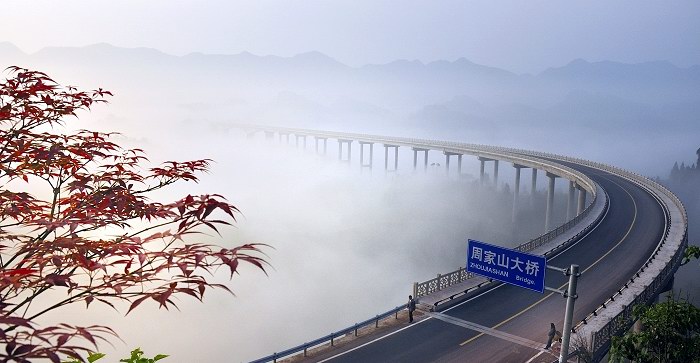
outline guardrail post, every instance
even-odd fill
[[[436,287],[436,291],[440,291],[441,289],[441,283],[440,279],[442,275],[438,273],[437,276]]]
[[[379,316],[380,315],[376,315],[375,318],[375,328],[378,328]]]
[[[412,296],[417,299],[418,297],[418,282],[414,282],[413,287],[413,294]]]

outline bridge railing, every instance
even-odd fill
[[[414,284],[414,294],[416,298],[428,295],[463,282],[476,276],[472,273],[467,272],[464,268],[460,267],[459,269],[426,281]],[[594,199],[583,212],[574,218],[543,235],[539,236],[517,246],[516,249],[522,252],[529,252],[553,240],[576,225],[589,215],[597,200],[598,196],[597,193]],[[597,221],[597,220],[584,228],[575,235],[545,253],[547,255],[576,240],[588,231]],[[468,289],[465,293],[471,292],[484,286],[488,280]],[[606,197],[605,204],[606,209],[608,201]]]
[[[484,145],[409,138],[390,138],[373,135],[339,133],[297,129],[283,129],[289,133],[315,135],[322,134],[326,136],[346,138],[350,136],[372,142],[383,142],[389,144],[401,144],[407,146],[422,146],[431,149],[442,147],[444,151],[465,151],[472,154],[487,153],[499,154],[509,161],[518,161],[517,155],[572,162],[607,171],[622,176],[647,190],[659,199],[658,193],[669,199],[680,212],[681,220],[673,220],[667,210],[665,236],[651,257],[634,277],[604,303],[580,322],[574,329],[575,332],[594,321],[599,322],[603,314],[608,321],[590,335],[590,348],[597,358],[609,348],[611,336],[619,334],[630,327],[632,320],[631,313],[635,305],[648,303],[657,294],[677,269],[681,261],[684,248],[687,244],[687,215],[681,202],[673,193],[652,180],[632,172],[600,163],[548,153]],[[664,267],[644,289],[628,304],[611,316],[607,308],[617,299],[623,298],[626,291],[654,260],[662,248],[674,248],[672,257],[665,263]],[[554,230],[521,245],[521,251],[530,251],[549,241],[569,229],[589,213],[597,198],[596,185],[587,177],[581,173],[558,163],[555,170],[574,177],[578,183],[594,195],[594,200],[582,214]],[[472,277],[463,268],[448,274],[442,275],[419,285],[416,296],[422,296],[465,280]],[[303,351],[312,346],[318,345],[353,331],[356,327],[351,327],[341,331],[285,351],[285,356]],[[673,222],[678,229],[677,223],[681,223],[682,233],[679,240],[672,240],[679,236],[670,232]],[[269,361],[281,357],[281,352],[257,361]],[[404,307],[400,306],[382,315],[396,314]],[[565,243],[577,239],[584,232],[580,232]],[[373,318],[365,322],[373,322],[378,323],[378,319]],[[484,282],[473,288],[478,288],[488,282]],[[596,224],[592,222],[584,231]],[[661,203],[666,210],[668,203]],[[606,208],[609,201],[605,198]],[[561,245],[552,249],[557,250]]]
[[[515,149],[505,148],[478,144],[403,137],[395,137],[358,133],[347,133],[302,129],[253,125],[240,125],[236,125],[236,127],[258,131],[270,131],[287,134],[293,134],[301,136],[310,136],[326,138],[334,138],[346,140],[354,140],[372,143],[383,143],[387,145],[395,145],[415,147],[460,153],[464,153],[521,163],[529,167],[533,167],[551,172],[557,175],[576,181],[578,185],[582,187],[592,194],[596,194],[596,186],[590,179],[583,174],[571,168],[558,164],[535,161],[521,157],[525,155],[534,155],[535,152],[522,153],[518,155],[511,151],[519,151]]]
[[[599,329],[594,330],[591,334],[588,348],[596,360],[601,358],[609,348],[613,336],[623,334],[634,322],[633,310],[638,305],[651,303],[667,284],[681,263],[687,243],[687,216],[684,206],[678,197],[659,183],[632,172],[602,164],[587,161],[585,164],[623,176],[649,191],[656,198],[667,197],[680,213],[680,220],[674,220],[668,204],[662,202],[665,212],[666,226],[663,238],[653,253],[637,273],[614,294],[587,316],[572,329],[575,332],[605,315],[607,322]],[[659,273],[655,275],[652,281],[644,285],[644,289],[640,292],[633,291],[635,286],[635,280],[639,281],[649,267],[662,252],[662,248],[674,248],[673,253]],[[632,300],[617,311],[610,314],[609,307],[618,299],[622,299],[623,295],[629,293],[636,294]],[[680,223],[680,235],[670,233],[674,223]],[[661,192],[662,196],[656,194]]]
[[[298,354],[303,352],[303,356],[306,357],[308,350],[323,344],[330,342],[331,346],[335,345],[335,340],[351,334],[357,336],[358,330],[371,325],[378,327],[380,321],[392,315],[398,319],[398,313],[402,310],[406,308],[406,305],[400,305],[388,311],[344,329],[334,332],[322,337],[309,342],[307,342],[280,352],[274,353],[268,356],[257,359],[250,363],[276,362],[279,359]]]

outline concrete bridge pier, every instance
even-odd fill
[[[428,153],[429,149],[427,149],[412,147],[413,153],[413,164],[414,172],[417,168],[417,162],[418,158],[417,155],[419,151],[424,153],[424,159],[423,157],[424,163],[424,172],[427,172],[428,164]]]
[[[483,185],[484,183],[485,169],[485,161],[487,160],[480,157],[478,159],[480,162],[480,185],[484,186]]]
[[[482,157],[478,157],[478,160],[481,162],[480,167],[480,184],[483,185],[485,176],[484,172],[485,168],[485,162],[490,161],[494,161],[493,184],[497,189],[498,183],[498,171],[499,161],[494,159],[490,159]]]
[[[531,191],[532,201],[534,204],[536,194],[537,186],[537,174],[538,172],[536,168],[532,168],[531,185]]]
[[[576,185],[575,181],[571,180],[569,182],[568,198],[567,205],[567,220],[572,220],[575,216],[575,197]]]
[[[339,150],[338,151],[338,157],[339,161],[345,161],[349,163],[350,163],[351,159],[351,146],[352,140],[340,139],[338,139]],[[348,151],[347,156],[348,154],[347,159],[343,159],[343,145],[347,143],[347,149]]]
[[[391,171],[396,171],[398,168],[398,151],[399,145],[384,144],[385,151],[384,156],[385,154],[385,170],[386,172]],[[388,167],[388,152],[389,148],[394,148],[394,166],[393,170],[389,170]]]
[[[279,142],[282,143],[283,136],[285,137],[287,145],[288,144],[290,143],[290,134],[285,132],[279,132]]]
[[[498,180],[499,164],[499,160],[494,160],[494,170],[493,175],[494,181],[493,179],[493,184],[496,189],[498,188]]]
[[[370,169],[371,171],[373,164],[373,142],[357,141],[360,145],[360,165],[362,170],[366,167]],[[364,158],[364,145],[369,145],[369,159],[367,163],[365,163]]]
[[[327,139],[328,138],[324,137],[315,136],[315,150],[318,155],[319,153],[319,140],[323,140],[323,153],[321,154],[326,155],[327,153]]]
[[[299,148],[298,147],[300,146],[299,140],[302,139],[303,141],[303,149],[305,150],[307,146],[307,144],[306,135],[301,135],[295,134],[295,147]]]
[[[549,184],[548,189],[546,210],[545,223],[545,233],[550,231],[552,226],[552,219],[554,198],[555,184],[555,180],[558,176],[554,174],[547,172],[546,175],[549,179]]]
[[[266,141],[267,140],[272,140],[274,137],[274,132],[272,131],[264,131]]]
[[[513,206],[512,217],[512,222],[515,223],[517,216],[518,209],[519,195],[521,175],[521,169],[526,167],[522,165],[517,164],[513,164],[516,174],[515,172],[514,195]]]
[[[446,175],[449,175],[450,157],[456,155],[458,158],[458,175],[462,175],[461,174],[462,154],[445,151],[442,153],[444,153],[446,160],[445,162],[446,166]]]
[[[583,187],[578,186],[577,187],[579,191],[578,200],[577,215],[582,213],[584,211],[586,202],[586,191]]]

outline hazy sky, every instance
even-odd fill
[[[80,46],[103,42],[125,47],[150,47],[178,55],[194,52],[231,54],[247,51],[257,54],[289,56],[309,51],[320,51],[350,65],[387,62],[398,59],[416,59],[427,61],[465,57],[477,63],[499,67],[518,72],[538,72],[550,66],[559,66],[577,58],[592,60],[613,60],[632,63],[656,60],[669,60],[682,67],[700,63],[700,2],[693,0],[663,2],[657,1],[562,1],[374,0],[315,0],[185,1],[181,0],[61,1],[44,0],[40,1],[3,1],[3,10],[0,14],[0,41],[9,41],[30,53],[46,46]]]

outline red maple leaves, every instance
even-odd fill
[[[5,351],[0,350],[0,360],[26,362],[40,357],[59,363],[59,355],[76,356],[116,333],[104,326],[79,327],[63,324],[51,327],[38,327],[32,320],[66,305],[83,301],[88,306],[95,301],[114,307],[120,302],[129,303],[127,313],[146,301],[152,301],[164,308],[175,306],[173,296],[186,294],[201,301],[207,288],[218,288],[230,291],[227,286],[209,281],[215,270],[223,266],[233,276],[242,261],[264,270],[266,262],[260,257],[259,244],[248,244],[232,248],[189,242],[185,238],[208,229],[218,232],[218,227],[233,223],[238,209],[219,195],[187,196],[179,200],[165,203],[150,200],[149,193],[179,181],[197,181],[197,173],[208,170],[210,159],[181,162],[170,161],[150,169],[142,167],[147,158],[141,149],[124,149],[110,140],[114,134],[83,130],[72,134],[58,133],[55,128],[62,125],[66,118],[105,100],[112,93],[102,90],[82,92],[72,87],[61,87],[43,73],[10,66],[10,77],[0,84],[0,343],[5,344]],[[48,290],[66,291],[61,299],[34,309],[32,303]],[[43,194],[27,192],[26,186],[31,184],[35,188],[44,186]]]

